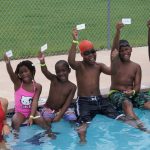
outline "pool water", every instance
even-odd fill
[[[150,134],[148,134],[132,127],[119,121],[113,120],[101,115],[97,115],[93,120],[88,129],[87,134],[87,143],[83,145],[79,144],[79,138],[75,130],[74,125],[71,124],[63,120],[57,123],[53,123],[52,128],[54,132],[59,132],[59,134],[57,134],[57,139],[55,140],[51,140],[50,138],[43,134],[44,131],[39,127],[35,125],[34,125],[30,127],[27,126],[21,127],[19,138],[17,140],[13,138],[13,134],[6,138],[6,139],[11,150],[34,150],[32,149],[39,150],[127,150],[125,149],[132,150],[149,150],[150,148]],[[150,111],[145,110],[141,110],[135,109],[135,111],[138,115],[141,120],[145,123],[146,127],[150,128]]]

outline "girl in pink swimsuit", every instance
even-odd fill
[[[15,96],[15,113],[13,117],[12,118],[12,126],[18,133],[20,125],[26,121],[27,120],[28,121],[28,125],[32,125],[34,123],[33,122],[40,125],[42,128],[46,129],[46,130],[51,137],[54,138],[53,134],[50,127],[44,120],[40,115],[40,114],[37,110],[39,97],[41,93],[42,89],[42,88],[41,84],[34,82],[35,70],[36,72],[35,67],[31,61],[27,60],[20,62],[17,66],[15,72],[13,70],[11,65],[10,60],[6,55],[4,55],[4,59],[6,63],[7,70],[11,80],[14,84]]]

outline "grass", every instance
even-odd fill
[[[2,59],[3,53],[8,50],[12,48],[14,54],[14,58],[20,58],[35,57],[40,47],[46,43],[48,43],[48,47],[47,54],[51,55],[58,54],[66,53],[70,47],[72,39],[71,34],[72,27],[78,24],[85,23],[86,25],[86,30],[80,31],[79,36],[80,40],[84,39],[88,39],[93,41],[96,49],[102,49],[107,47],[107,0],[75,0],[77,1],[69,0],[6,0],[0,0],[0,34],[1,32],[0,40],[0,55]],[[118,1],[114,0],[111,0],[111,44],[115,29],[115,23],[122,18],[127,17],[132,18],[132,25],[125,26],[122,32],[122,37],[128,39],[133,46],[143,46],[147,45],[147,33],[146,22],[149,18],[149,14],[150,6],[149,0],[122,0]]]

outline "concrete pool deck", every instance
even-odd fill
[[[139,47],[137,48],[133,48],[132,57],[131,55],[131,60],[140,64],[142,69],[142,88],[150,88],[150,64],[148,56],[148,48],[146,47]],[[9,107],[7,108],[11,108],[14,107],[14,91],[13,84],[10,79],[6,69],[6,66],[4,61],[1,61],[0,64],[1,71],[0,76],[0,97],[4,97],[8,99],[9,103]],[[40,68],[39,61],[37,58],[29,58],[29,60],[30,60],[35,64],[36,70],[35,80],[40,83],[42,84],[43,89],[41,95],[42,98],[46,98],[48,95],[50,86],[50,82],[42,73]],[[66,54],[67,55],[48,56],[45,58],[48,69],[53,73],[55,73],[54,67],[56,62],[61,59],[67,60],[68,55]],[[109,90],[110,84],[110,76],[109,76],[102,74],[101,73],[100,82],[100,89],[102,94],[106,94]],[[98,51],[97,54],[97,62],[101,62],[107,64],[105,65],[110,65],[110,50],[104,50],[102,51]],[[71,81],[76,84],[76,81],[75,74],[74,70],[71,70],[71,72],[69,76],[70,81]],[[14,70],[19,62],[23,60],[12,60],[11,63]],[[78,53],[76,57],[77,59],[75,60],[82,60],[82,57]]]

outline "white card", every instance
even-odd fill
[[[10,50],[6,52],[6,56],[8,57],[12,57],[13,55],[12,50]]]
[[[46,49],[47,51],[48,45],[47,47],[47,43],[41,47],[41,52],[45,51]]]
[[[122,18],[122,23],[125,24],[131,24],[131,18]]]
[[[76,28],[77,30],[81,30],[85,29],[85,24],[79,24],[81,25],[77,25]]]

